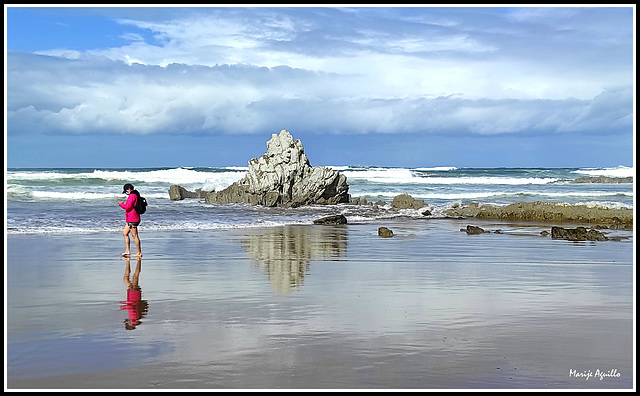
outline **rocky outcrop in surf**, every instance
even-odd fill
[[[534,221],[557,222],[588,223],[592,224],[603,225],[611,229],[633,229],[633,210],[626,208],[608,208],[595,206],[577,205],[559,203],[539,202],[523,202],[502,206],[474,203],[454,207],[446,210],[444,214],[454,217],[472,217],[480,219],[495,219],[515,221]]]
[[[633,183],[633,177],[609,177],[600,175],[602,176],[591,176],[581,177],[576,179],[571,182],[575,183]]]
[[[344,215],[340,214],[338,215],[328,216],[318,219],[314,220],[313,223],[317,225],[340,225],[347,224],[347,219]]]
[[[608,240],[607,236],[606,236],[601,232],[594,229],[587,229],[584,227],[579,227],[572,229],[554,226],[551,231],[551,235],[552,239],[561,239],[573,241],[604,241]]]
[[[254,158],[249,161],[249,167],[247,175],[242,179],[223,190],[207,194],[205,202],[215,204],[244,203],[269,207],[296,207],[317,204],[333,204],[346,203],[350,201],[346,176],[326,167],[312,167],[305,153],[300,140],[294,140],[289,131],[283,130],[278,134],[273,134],[271,139],[267,143],[267,153],[259,158]]]
[[[382,237],[383,238],[390,238],[394,236],[393,231],[390,229],[386,227],[379,227],[378,230],[378,236]]]
[[[416,199],[411,196],[412,195],[406,194],[400,194],[393,199],[391,206],[394,209],[419,209],[425,207],[426,203],[422,200]]]
[[[198,189],[194,192],[189,191],[185,188],[181,186],[177,185],[171,185],[169,191],[169,198],[174,201],[178,200],[182,200],[188,198],[206,198],[206,195],[211,192],[201,190],[203,189]]]

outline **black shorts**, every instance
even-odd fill
[[[138,228],[136,227],[140,224],[139,220],[138,222],[127,222],[127,225],[131,228]]]

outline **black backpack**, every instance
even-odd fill
[[[134,208],[136,212],[140,215],[145,213],[147,208],[147,202],[145,198],[141,196],[139,192],[137,190],[133,190],[132,193],[134,193],[137,197],[136,207]]]

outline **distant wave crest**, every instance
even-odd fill
[[[350,169],[341,172],[346,176],[348,180],[359,180],[373,183],[396,184],[436,184],[440,185],[453,184],[472,184],[505,185],[547,184],[560,180],[558,178],[526,177],[472,176],[444,177],[428,175],[417,175],[412,171],[419,169],[396,168],[367,168],[369,169],[356,170]]]
[[[621,177],[630,177],[634,176],[634,168],[620,165],[621,166],[606,168],[582,168],[575,171],[575,173],[583,174],[591,176]]]

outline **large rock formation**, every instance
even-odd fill
[[[300,140],[294,140],[288,131],[283,130],[278,134],[273,134],[271,139],[267,143],[267,153],[259,158],[254,158],[249,161],[249,170],[245,177],[223,190],[211,193],[206,196],[205,202],[218,204],[237,203],[245,203],[270,207],[295,207],[314,204],[336,204],[349,202],[348,186],[346,181],[346,177],[338,172],[326,167],[311,167]]]

